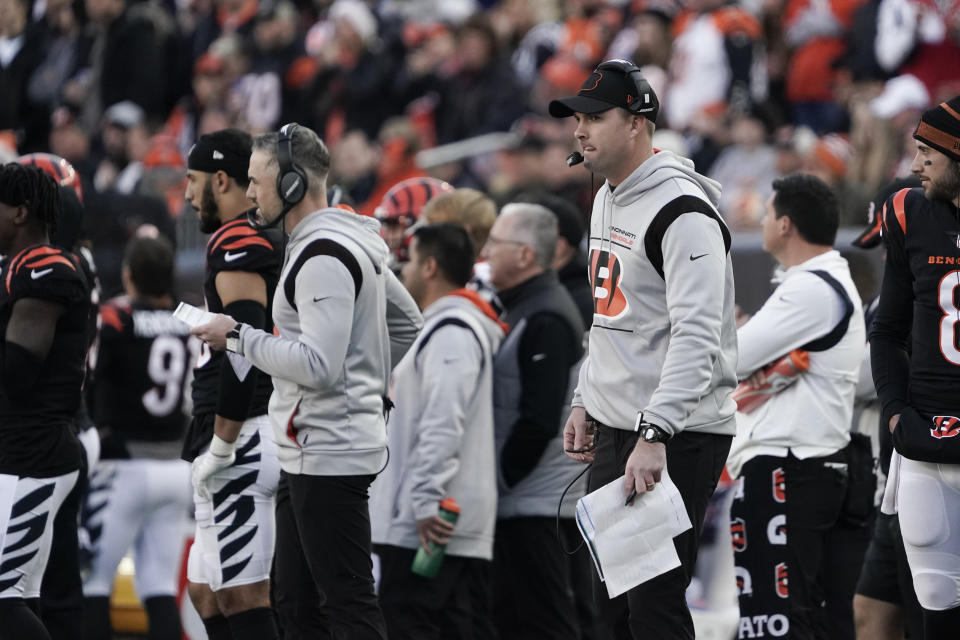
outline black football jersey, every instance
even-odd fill
[[[921,188],[900,190],[888,199],[883,208],[883,236],[888,250],[886,270],[880,305],[874,321],[874,334],[901,336],[905,341],[909,335],[909,374],[906,401],[922,413],[960,415],[960,270],[960,211],[950,202],[926,199]],[[881,403],[888,406],[897,383],[889,387],[883,383],[884,377],[877,380]]]
[[[283,240],[279,229],[259,230],[251,226],[244,215],[223,225],[209,237],[206,249],[206,265],[204,285],[205,308],[214,313],[221,313],[225,310],[216,290],[216,276],[223,271],[240,271],[258,273],[266,281],[268,305],[265,324],[261,329],[272,333],[274,329],[272,318],[272,300],[279,276],[283,257]],[[212,351],[203,343],[195,368],[192,391],[194,419],[184,449],[184,458],[189,459],[196,455],[198,448],[207,444],[212,436],[212,416],[216,413],[221,366],[225,353],[221,351]],[[258,371],[257,384],[248,415],[252,416],[265,414],[273,388],[270,376]]]
[[[151,442],[177,442],[185,432],[187,420],[184,410],[185,387],[191,361],[189,327],[172,316],[172,309],[158,309],[117,297],[100,308],[100,342],[93,393],[93,414],[96,425],[104,431],[104,457],[126,457],[124,443],[128,440]]]
[[[34,387],[26,395],[13,397],[0,385],[0,473],[52,475],[75,469],[78,461],[75,437],[67,434],[80,404],[88,342],[90,295],[88,281],[73,255],[50,245],[33,245],[12,256],[3,266],[0,288],[0,336],[5,336],[15,302],[21,299],[39,299],[64,305],[65,311],[58,319],[53,340]]]

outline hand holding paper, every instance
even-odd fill
[[[173,316],[191,327],[191,333],[208,344],[211,349],[218,350],[224,350],[226,345],[226,334],[236,325],[236,321],[229,316],[221,314],[215,314],[184,302],[180,302]],[[227,352],[227,356],[238,379],[243,381],[253,366],[241,356],[235,353]]]
[[[639,494],[630,507],[623,505],[623,479],[618,479],[583,497],[577,504],[576,518],[578,526],[587,543],[599,575],[606,585],[609,597],[613,598],[640,584],[681,565],[672,539],[692,526],[679,491],[664,468],[658,490]]]

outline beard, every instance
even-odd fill
[[[931,180],[929,184],[929,191],[925,190],[925,194],[929,200],[942,200],[951,202],[960,197],[960,162],[956,161],[950,161],[945,175],[937,180]]]
[[[215,200],[210,180],[207,180],[201,195],[201,199],[199,211],[199,224],[201,232],[208,234],[212,233],[218,229],[222,224],[219,215],[219,209]]]

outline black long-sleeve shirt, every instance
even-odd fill
[[[950,202],[926,199],[921,188],[900,190],[888,199],[883,210],[883,236],[888,252],[879,304],[870,335],[872,370],[881,406],[882,424],[887,425],[891,417],[909,405],[928,417],[941,414],[960,416],[960,267],[960,211]]]

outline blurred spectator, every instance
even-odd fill
[[[82,129],[71,111],[65,107],[61,107],[54,112],[51,118],[50,150],[53,154],[64,158],[70,162],[82,176],[88,179],[92,176],[95,166],[90,155],[90,140],[88,134]]]
[[[178,15],[180,27],[184,33],[184,46],[192,61],[208,50],[215,41],[225,35],[235,35],[242,41],[247,42],[251,39],[259,6],[258,0],[189,0]]]
[[[762,100],[766,95],[766,78],[763,63],[760,22],[739,6],[731,5],[725,6],[724,0],[693,0],[685,6],[689,9],[677,18],[673,25],[674,41],[669,70],[670,82],[665,93],[663,102],[667,124],[672,128],[682,130],[687,128],[700,113],[720,107],[746,113],[754,101]]]
[[[648,80],[651,73],[650,66],[666,71],[670,58],[672,41],[671,26],[679,9],[679,3],[669,0],[634,0],[631,4],[631,12],[635,13],[628,26],[618,33],[609,50],[608,57],[630,59],[641,68]],[[655,92],[662,93],[662,87],[654,87]]]
[[[30,78],[43,59],[44,40],[39,28],[28,23],[29,0],[0,0],[0,97],[0,130],[13,130],[16,134],[18,148],[26,152],[39,150],[45,142],[43,133],[48,129],[48,115],[32,104],[27,89]]]
[[[496,157],[496,172],[489,184],[490,191],[504,202],[512,200],[512,196],[521,191],[545,188],[545,175],[550,172],[550,168],[544,166],[542,158],[547,143],[537,130],[536,124],[531,121],[521,121],[519,126],[513,129],[519,129],[517,140],[509,147],[499,152]]]
[[[861,220],[861,213],[870,201],[869,193],[865,190],[865,186],[847,178],[847,169],[852,157],[852,149],[847,137],[839,134],[829,134],[819,138],[804,163],[803,171],[819,177],[832,188],[840,204],[840,224],[855,224]]]
[[[370,215],[381,203],[387,193],[402,181],[428,175],[415,163],[415,157],[419,147],[419,139],[409,120],[398,116],[385,122],[379,136],[379,154],[380,158],[376,171],[376,182],[369,197],[359,206],[358,211],[365,215]]]
[[[44,16],[44,27],[47,33],[46,50],[45,56],[40,64],[30,77],[28,88],[28,93],[30,100],[38,111],[37,116],[49,117],[60,104],[62,87],[68,79],[76,65],[81,29],[72,0],[47,0]],[[44,134],[39,142],[42,146],[46,145],[51,123],[47,122],[43,130]]]
[[[897,88],[893,79],[885,86],[884,96],[892,101],[895,96],[900,99],[899,105],[902,109],[915,99],[923,102],[920,107],[945,101],[960,91],[960,4],[953,2],[937,2],[921,0],[880,0],[876,49],[877,60],[886,72],[916,78],[923,87],[912,85],[909,92]],[[878,113],[881,117],[894,115],[889,110],[886,114]]]
[[[590,70],[586,68],[573,57],[567,54],[559,54],[547,60],[542,67],[532,86],[529,102],[531,110],[539,114],[547,115],[547,106],[553,100],[576,91],[589,74]]]
[[[137,192],[143,195],[155,197],[163,200],[171,217],[177,218],[185,207],[183,197],[186,187],[186,181],[184,159],[173,138],[164,134],[157,134],[150,138],[146,152],[142,159],[142,177],[137,187]]]
[[[107,106],[126,101],[132,101],[151,117],[161,118],[165,116],[167,63],[158,39],[154,22],[142,12],[129,9],[125,0],[86,0],[86,11],[89,23],[81,41],[77,67],[64,88],[64,99],[80,111],[82,124],[88,132],[95,130],[103,109]]]
[[[299,88],[302,81],[299,77],[292,87],[288,73],[297,73],[293,68],[294,62],[305,55],[304,38],[299,36],[299,16],[295,5],[287,0],[280,0],[270,4],[261,5],[256,20],[253,36],[253,47],[251,71],[260,74],[261,78],[268,73],[274,75],[280,82],[281,111],[291,108],[293,97],[290,93],[292,88]]]
[[[348,192],[351,202],[364,202],[369,198],[376,181],[376,172],[378,155],[376,150],[362,130],[357,129],[346,132],[336,144],[330,145],[331,155],[331,176],[330,183],[339,185]]]
[[[776,153],[773,147],[766,142],[766,131],[762,122],[757,118],[748,114],[734,115],[731,127],[731,144],[723,150],[706,175],[722,183],[723,188],[718,208],[732,228],[758,228],[764,212],[764,203],[771,190],[772,181],[778,176],[776,168]]]
[[[198,131],[200,121],[206,111],[225,108],[229,83],[224,62],[220,57],[212,53],[204,53],[193,66],[192,92],[180,99],[171,112],[163,130],[175,139],[182,155],[186,155],[196,139],[206,131]],[[226,127],[217,127],[209,131],[218,130]]]
[[[425,59],[415,56],[408,57],[407,66],[397,85],[404,104],[434,88],[439,95],[435,113],[438,142],[445,143],[484,133],[508,130],[512,124],[525,110],[524,92],[520,89],[506,57],[501,54],[496,35],[487,19],[478,13],[460,27],[456,35],[454,59],[448,62],[436,55]]]
[[[786,94],[793,107],[792,118],[795,124],[808,126],[819,133],[824,133],[843,130],[846,125],[846,115],[841,107],[834,102],[834,90],[837,79],[836,65],[846,50],[845,38],[853,22],[854,13],[864,0],[788,0],[784,9],[783,23],[786,42],[792,49],[787,76]]]
[[[424,16],[430,16],[439,21],[451,23],[458,23],[463,21],[478,9],[478,0],[383,0],[381,10],[382,14],[386,17],[392,16],[407,20],[415,20],[420,19]]]
[[[142,166],[139,161],[142,155],[146,152],[147,134],[144,125],[144,114],[142,109],[132,102],[125,101],[111,106],[104,114],[100,131],[104,157],[100,162],[93,177],[94,188],[98,191],[114,190],[126,194],[133,193],[142,175]]]
[[[376,136],[384,119],[393,114],[387,92],[394,62],[387,57],[379,55],[378,25],[375,17],[366,4],[358,0],[338,0],[330,6],[326,21],[313,26],[308,34],[307,51],[316,61],[318,71],[305,91],[295,119],[306,124],[320,133],[327,144],[334,144],[346,130],[361,129],[371,138]]]

